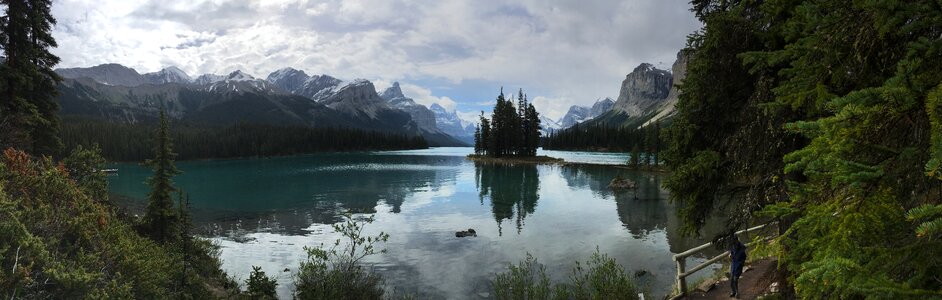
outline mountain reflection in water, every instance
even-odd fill
[[[422,298],[476,299],[490,297],[490,280],[510,263],[522,260],[528,252],[538,259],[553,280],[566,280],[576,260],[585,260],[596,250],[607,253],[630,270],[646,269],[654,275],[650,290],[659,296],[668,293],[675,270],[671,255],[707,241],[682,236],[666,190],[661,187],[662,174],[631,171],[617,166],[496,165],[476,164],[465,160],[469,148],[438,148],[418,151],[332,154],[256,159],[180,162],[177,166],[185,173],[175,178],[177,185],[191,196],[194,220],[201,234],[220,242],[226,272],[244,280],[254,264],[279,279],[279,297],[290,298],[292,272],[280,272],[286,268],[294,271],[304,254],[303,247],[332,242],[337,236],[331,232],[329,224],[340,221],[339,216],[344,211],[376,215],[376,221],[367,228],[369,232],[385,231],[391,235],[385,254],[368,258],[367,262],[386,277],[388,289],[415,293]],[[120,174],[109,177],[112,196],[131,209],[142,207],[147,190],[144,180],[151,174],[146,168],[133,164],[116,164]],[[638,182],[638,190],[615,192],[608,189],[608,183],[618,175]],[[552,154],[571,161],[588,158],[584,154],[557,151]],[[453,232],[474,227],[479,237],[455,238]],[[614,154],[605,154],[606,160],[620,161]]]

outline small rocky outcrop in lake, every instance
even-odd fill
[[[624,178],[616,177],[609,183],[608,187],[613,190],[632,190],[636,188],[636,184],[634,181]]]
[[[475,237],[477,236],[475,230],[473,229],[469,229],[465,231],[457,231],[455,235],[457,237]]]

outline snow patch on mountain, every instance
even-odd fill
[[[434,103],[428,108],[434,113],[436,126],[445,133],[455,137],[464,137],[473,136],[474,130],[474,126],[470,124],[465,124],[459,117],[455,111],[449,112],[443,107],[436,103]]]
[[[206,85],[225,80],[227,76],[226,75],[208,74],[204,74],[199,76],[194,80],[193,79],[193,84],[200,85]]]
[[[172,83],[187,84],[191,83],[193,79],[184,71],[174,66],[169,66],[159,71],[150,73],[142,74],[146,82],[152,84],[159,84]]]

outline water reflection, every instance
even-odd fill
[[[609,197],[614,198],[619,218],[625,228],[636,238],[642,238],[653,231],[666,229],[668,212],[667,201],[667,191],[661,188],[661,177],[656,173],[637,172],[620,167],[578,166],[564,166],[561,171],[570,186],[588,188],[602,197]],[[614,191],[607,186],[616,177],[626,178],[635,182],[637,189]]]
[[[339,213],[344,212],[374,214],[380,208],[399,214],[403,204],[413,193],[455,184],[456,177],[465,158],[449,156],[411,155],[386,156],[372,155],[324,154],[320,155],[258,159],[179,162],[178,167],[185,172],[174,179],[177,185],[189,194],[192,202],[194,221],[203,235],[217,235],[233,232],[252,232],[265,231],[285,234],[300,235],[309,233],[305,229],[314,224],[331,224],[340,221]],[[120,174],[109,177],[109,188],[115,199],[132,210],[142,211],[148,188],[144,182],[151,172],[148,168],[135,164],[119,164]]]
[[[336,237],[330,228],[342,210],[376,215],[376,221],[368,230],[385,231],[391,235],[387,254],[370,258],[369,263],[386,277],[389,287],[415,293],[424,298],[475,299],[490,298],[490,280],[495,272],[503,271],[509,263],[518,262],[531,253],[546,265],[548,275],[554,280],[565,281],[575,261],[587,259],[598,247],[631,270],[646,269],[656,277],[651,291],[660,296],[668,291],[675,271],[671,255],[706,241],[682,236],[666,190],[661,187],[661,174],[632,171],[615,166],[484,165],[472,163],[463,158],[470,150],[433,150],[384,153],[331,154],[265,159],[187,162],[177,164],[185,173],[176,178],[178,186],[190,193],[197,225],[222,245],[225,271],[243,281],[254,264],[279,277],[279,295],[290,296],[291,274],[283,269],[295,270],[304,253],[303,247],[332,242]],[[119,176],[110,177],[110,189],[131,205],[141,205],[148,189],[143,182],[151,171],[136,165],[121,163]],[[618,175],[638,182],[638,190],[617,192],[609,189],[607,184]],[[455,238],[454,231],[475,228],[478,238]]]
[[[483,205],[485,198],[490,200],[493,214],[499,229],[499,235],[503,234],[502,225],[505,219],[513,223],[518,234],[522,231],[527,215],[534,213],[539,199],[540,185],[539,174],[536,165],[510,165],[475,163],[476,185],[479,192],[479,199]]]

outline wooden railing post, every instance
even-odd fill
[[[686,283],[686,279],[684,275],[685,271],[685,257],[678,257],[676,261],[677,267],[677,273],[676,282],[678,290],[678,296],[682,296],[686,295],[687,289]]]
[[[707,243],[675,255],[673,257],[677,265],[677,274],[676,278],[677,292],[671,299],[679,299],[686,296],[687,290],[686,281],[686,277],[691,275],[728,256],[729,252],[727,251],[704,262],[691,268],[689,272],[686,270],[685,261],[687,257],[706,249],[713,245],[712,242]],[[739,231],[735,234],[744,234],[759,230],[772,223],[768,223]],[[769,240],[773,237],[768,237],[756,242],[756,243]],[[747,248],[755,243],[746,243]]]

